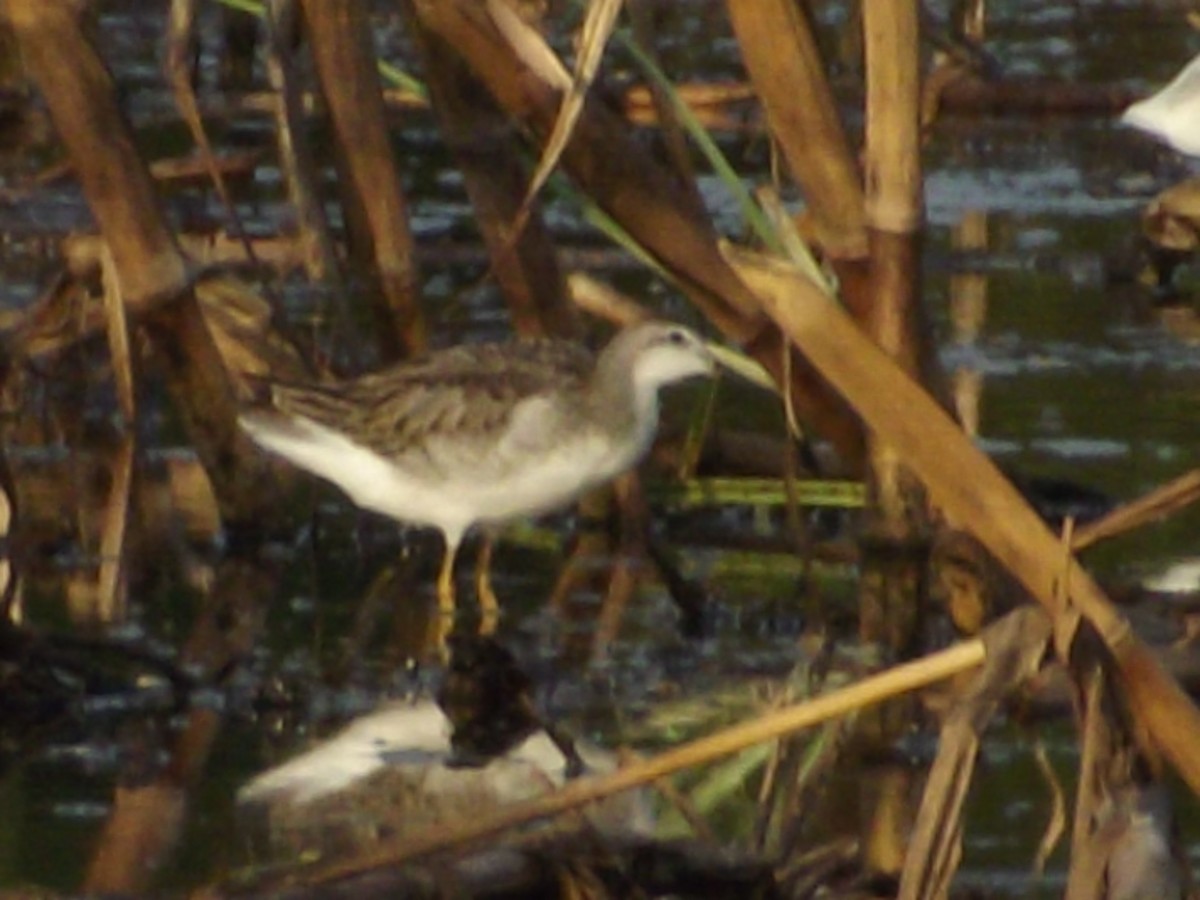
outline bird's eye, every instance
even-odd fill
[[[682,331],[674,330],[668,333],[667,338],[668,343],[677,346],[681,346],[687,343],[686,335]]]

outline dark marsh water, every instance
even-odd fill
[[[1200,433],[1200,329],[1190,336],[1168,326],[1147,292],[1114,277],[1134,242],[1140,209],[1155,193],[1195,170],[1190,162],[1103,117],[1013,117],[951,117],[935,126],[926,149],[927,257],[924,300],[937,329],[947,371],[980,380],[979,442],[1004,465],[1029,474],[1073,479],[1121,499],[1132,498],[1195,466]],[[237,862],[240,848],[232,837],[232,793],[248,776],[353,713],[418,687],[380,637],[350,666],[344,645],[371,585],[403,549],[417,555],[416,582],[428,591],[437,542],[399,535],[393,525],[357,515],[332,491],[315,487],[298,499],[300,520],[316,515],[277,551],[287,572],[269,606],[267,635],[248,667],[245,691],[206,698],[229,715],[198,792],[182,853],[164,879],[172,888],[199,883]],[[758,571],[718,548],[682,547],[682,567],[708,587],[718,606],[710,634],[700,641],[680,636],[675,612],[657,581],[646,579],[605,661],[591,664],[564,650],[581,638],[545,609],[571,523],[560,517],[536,534],[501,545],[494,574],[507,607],[502,634],[530,664],[549,710],[584,734],[611,738],[666,697],[693,696],[789,667],[803,620],[789,563],[775,556],[757,560]],[[153,746],[162,715],[149,727],[117,704],[28,736],[0,771],[0,888],[32,883],[66,891],[77,885],[132,746]],[[1007,1],[990,9],[988,48],[1011,74],[1151,88],[1170,78],[1200,47],[1175,4]],[[1048,813],[1048,801],[1032,769],[1024,739],[1005,733],[989,740],[977,814],[968,823],[967,868],[973,882],[1025,893],[1027,865]],[[88,225],[85,208],[68,182],[0,206],[0,232],[6,239],[0,309],[17,310],[31,303],[54,267],[53,238]],[[184,639],[198,604],[196,586],[220,554],[194,539],[133,595],[126,634],[169,649]],[[152,50],[161,20],[111,3],[100,23],[135,120],[161,120],[170,107]],[[422,241],[470,234],[470,214],[456,176],[446,171],[430,133],[417,129],[398,139]],[[482,264],[433,264],[426,268],[431,325],[442,341],[503,333],[504,311],[493,289],[480,284]],[[1101,548],[1087,559],[1108,580],[1134,582],[1200,553],[1200,515],[1194,511]],[[682,4],[663,59],[678,78],[738,77],[719,4]],[[25,588],[29,617],[40,624],[68,624],[71,573],[93,562],[96,548],[66,543],[41,560]],[[969,272],[986,276],[987,304],[975,334],[956,332],[950,278]],[[686,319],[686,305],[615,253],[606,276]],[[52,447],[12,444],[8,449],[18,473],[52,467],[83,452],[65,441]],[[185,453],[168,421],[153,415],[142,448],[155,472]],[[968,214],[987,215],[989,247],[969,257],[951,250],[951,230]],[[602,246],[567,204],[556,204],[551,218],[567,246]],[[266,174],[252,225],[270,230],[284,220],[277,184]],[[761,139],[728,147],[749,180],[764,178]],[[320,320],[323,299],[298,288],[287,297],[297,321]],[[270,677],[279,681],[280,708],[266,711],[250,682]],[[779,415],[768,397],[750,395],[749,423],[776,423]],[[735,234],[739,228],[719,187],[707,184],[715,217]],[[80,417],[104,426],[109,398],[91,393]],[[1070,767],[1075,738],[1067,731],[1049,736],[1052,753]],[[328,353],[354,363],[354,342],[333,327]],[[1185,833],[1194,857],[1200,856],[1194,801],[1185,800]],[[29,162],[5,155],[4,186],[16,184]],[[1200,265],[1177,274],[1182,295],[1200,289]],[[831,42],[844,11],[832,5],[823,14]],[[216,216],[215,199],[189,200]],[[1169,319],[1187,318],[1186,302]]]

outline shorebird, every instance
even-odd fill
[[[437,582],[437,599],[444,624],[455,612],[454,561],[463,536],[473,526],[489,526],[562,508],[586,491],[634,467],[648,450],[657,426],[661,387],[713,371],[713,356],[693,331],[675,324],[650,320],[621,329],[597,355],[571,340],[542,339],[456,346],[352,380],[304,384],[267,382],[262,403],[240,416],[239,424],[257,444],[341,488],[357,505],[407,523],[440,529],[446,546]],[[490,537],[481,547],[476,584],[485,632],[494,628],[499,608],[489,580]]]
[[[1148,132],[1158,137],[1179,152],[1189,156],[1200,157],[1200,56],[1197,56],[1167,85],[1154,94],[1129,106],[1119,119],[1122,123]]]

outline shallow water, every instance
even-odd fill
[[[1093,117],[1068,119],[962,118],[940,122],[927,145],[927,307],[938,329],[946,371],[981,377],[979,442],[1004,465],[1030,475],[1068,477],[1125,500],[1192,468],[1200,431],[1200,356],[1192,340],[1169,330],[1144,293],[1112,282],[1113,261],[1132,245],[1141,205],[1192,167],[1142,136]],[[266,638],[228,693],[207,698],[228,714],[197,796],[181,857],[165,879],[172,886],[198,883],[236,860],[240,849],[232,839],[232,791],[249,775],[384,695],[402,695],[426,684],[400,668],[387,635],[391,606],[384,601],[381,631],[349,662],[344,648],[373,582],[404,551],[414,580],[427,597],[437,542],[355,514],[331,491],[317,487],[297,500],[298,515],[314,524],[282,537],[275,551],[286,572],[270,605]],[[696,695],[788,667],[806,618],[793,571],[782,572],[778,558],[742,559],[718,548],[681,547],[683,571],[708,587],[716,605],[704,639],[684,638],[666,592],[646,578],[604,660],[587,663],[589,598],[576,601],[579,622],[546,611],[571,522],[560,517],[532,538],[503,543],[496,557],[496,586],[506,602],[502,635],[532,669],[544,707],[582,734],[614,737],[668,698]],[[159,748],[158,731],[171,717],[121,715],[132,695],[25,736],[0,771],[0,887],[32,882],[68,891],[77,884],[132,747]],[[1043,3],[1031,0],[994,6],[988,47],[1013,74],[1149,85],[1165,80],[1190,57],[1197,43],[1172,10],[1141,3]],[[1028,867],[1048,806],[1020,739],[988,740],[991,767],[977,785],[981,798],[968,828],[968,873],[974,883],[1025,891]],[[48,238],[86,223],[84,207],[69,184],[42,190],[20,204],[0,204],[0,231],[8,235],[0,307],[13,310],[31,302],[51,265]],[[217,556],[209,545],[171,542],[172,558],[132,593],[129,636],[170,648],[184,640],[199,604],[196,580],[212,574]],[[428,264],[428,304],[440,341],[502,334],[505,316],[493,290],[475,286],[483,267]],[[1087,558],[1106,579],[1131,582],[1199,552],[1200,515],[1194,511],[1100,548]],[[427,133],[400,141],[413,182],[414,223],[425,240],[463,233],[470,216],[456,177],[439,168]],[[115,7],[102,24],[118,49],[135,117],[166,111],[155,64],[141,58],[146,26]],[[25,584],[30,617],[40,623],[66,624],[69,575],[95,558],[95,546],[52,547]],[[719,13],[700,3],[666,56],[681,72],[736,76]],[[967,271],[987,275],[987,309],[972,337],[955,333],[949,279]],[[951,251],[951,227],[973,211],[988,215],[989,250],[968,256]],[[682,301],[626,263],[606,273],[623,287],[663,301],[671,315],[689,315]],[[596,243],[565,204],[550,217],[565,241]],[[14,464],[52,463],[74,452],[14,446]],[[299,321],[321,320],[321,302],[298,290],[288,300]],[[268,228],[283,217],[269,199],[279,188],[265,177],[257,225]],[[355,367],[355,345],[334,325],[329,353]],[[715,188],[710,197],[718,221],[737,231],[726,201]],[[779,415],[765,396],[745,418],[770,423]],[[256,679],[278,681],[277,708],[265,704]],[[107,397],[91,393],[88,417],[103,424]],[[1075,741],[1065,733],[1052,746],[1068,768]],[[694,27],[719,57],[695,53]],[[1183,288],[1200,286],[1200,269],[1180,272]],[[156,421],[155,441],[170,443],[170,426]],[[1194,820],[1186,829],[1193,855],[1200,856]],[[1018,792],[1025,801],[994,802]]]

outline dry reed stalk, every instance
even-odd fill
[[[505,299],[516,333],[528,336],[551,334],[570,336],[581,334],[581,322],[573,307],[564,301],[563,278],[553,238],[544,222],[539,202],[531,200],[521,227],[517,228],[527,187],[527,169],[510,120],[490,101],[469,69],[439,35],[425,27],[407,0],[402,4],[422,62],[431,101],[443,137],[461,174],[491,261],[491,271]]]
[[[112,460],[110,491],[104,509],[99,550],[99,563],[96,616],[99,623],[123,623],[127,606],[127,541],[133,484],[135,456],[135,441],[131,432],[126,432]]]
[[[312,376],[294,345],[278,332],[270,307],[261,294],[231,275],[218,274],[200,278],[194,286],[195,297],[225,369],[235,377],[235,388],[241,388],[240,376],[247,374],[262,376],[273,374],[283,378],[304,378]],[[31,361],[56,356],[114,326],[112,316],[90,303],[77,310],[73,305],[78,298],[77,284],[69,281],[45,292],[32,307],[15,316],[10,330],[17,336],[13,344],[20,347],[22,358]],[[106,244],[99,236],[79,236],[63,240],[63,253],[69,270],[84,281],[92,268],[107,256]],[[127,421],[132,421],[130,401],[120,400]],[[114,368],[120,354],[114,349]],[[118,391],[129,391],[132,398],[131,389],[119,386]],[[64,320],[69,320],[70,328],[64,328]],[[129,380],[118,372],[118,378]]]
[[[17,36],[28,70],[41,90],[92,211],[109,246],[128,311],[145,326],[166,367],[173,397],[184,417],[191,439],[216,489],[223,513],[230,519],[252,518],[268,499],[261,457],[236,429],[237,408],[229,380],[190,289],[187,267],[157,202],[154,187],[117,102],[115,87],[79,21],[81,7],[67,0],[15,0],[2,7]]]
[[[864,324],[872,339],[903,369],[918,381],[932,342],[923,338],[919,282],[919,232],[923,210],[918,121],[919,56],[916,3],[911,0],[868,0],[862,7],[867,72],[865,169],[865,210],[869,239],[871,305]],[[901,454],[876,432],[868,440],[869,465],[867,518],[864,534],[864,575],[860,584],[860,636],[867,641],[884,641],[893,651],[904,652],[916,645],[926,601],[924,586],[928,544],[928,515],[923,490],[904,466]]]
[[[923,200],[919,124],[919,42],[917,4],[911,0],[870,0],[863,8],[867,68],[866,213],[870,236],[871,291],[873,300],[868,321],[869,334],[911,375],[934,374],[932,342],[921,317],[919,232],[923,221]]]
[[[109,242],[116,267],[121,274],[126,298],[135,314],[151,309],[161,300],[173,298],[187,283],[186,266],[161,216],[155,191],[118,104],[112,79],[85,34],[78,6],[65,0],[15,0],[4,9],[18,39],[25,64],[42,93],[93,212]]]
[[[149,891],[151,875],[159,869],[182,833],[187,808],[186,793],[175,784],[155,782],[137,787],[117,786],[107,819],[100,831],[79,891],[87,893],[145,894]]]
[[[360,259],[360,270],[375,274],[381,296],[372,296],[381,354],[386,361],[421,352],[428,342],[420,304],[419,276],[403,187],[396,167],[387,129],[382,93],[366,6],[363,0],[302,0],[308,39],[331,120],[343,177],[338,180],[351,241],[351,253]]]
[[[706,215],[706,205],[699,188],[688,138],[667,88],[657,79],[649,78],[644,86],[626,91],[624,108],[628,116],[631,112],[631,93],[647,94],[652,113],[650,119],[658,126],[664,152],[696,215]],[[634,38],[642,51],[661,70],[661,64],[655,49],[658,39],[655,21],[660,7],[664,5],[660,0],[635,0],[626,7]],[[681,102],[688,103],[681,96]]]
[[[1032,757],[1050,795],[1050,814],[1034,858],[1032,870],[1039,877],[1044,873],[1046,865],[1066,830],[1066,793],[1049,757],[1046,745],[1040,735],[1034,738]]]
[[[923,213],[919,123],[919,98],[920,92],[918,14],[917,5],[911,0],[867,0],[862,7],[867,63],[867,112],[865,156],[866,182],[865,212],[867,224],[876,230],[899,234],[911,234],[921,226]]]
[[[287,188],[290,203],[296,214],[296,228],[302,250],[302,259],[307,276],[316,282],[340,278],[336,250],[318,188],[320,181],[311,146],[306,138],[303,120],[306,108],[293,63],[293,38],[298,28],[298,0],[276,0],[268,5],[265,19],[267,36],[266,69],[269,83],[273,91],[271,109],[274,120],[274,131],[279,154],[279,166]]]
[[[675,84],[677,99],[687,106],[690,114],[697,124],[711,134],[724,133],[759,135],[763,129],[761,112],[752,88],[745,84],[714,86],[683,84]],[[629,124],[640,126],[661,126],[666,120],[651,98],[648,86],[634,85],[624,93],[621,109]],[[677,115],[673,106],[670,115]]]
[[[260,293],[234,276],[213,274],[198,281],[194,289],[204,317],[226,369],[233,374],[240,399],[248,399],[254,396],[254,390],[245,384],[245,375],[300,380],[311,378],[311,370],[295,345],[278,330],[271,307]]]
[[[719,840],[701,811],[694,804],[690,795],[677,787],[669,778],[660,778],[653,783],[653,787],[679,816],[693,835],[705,843],[714,844]],[[643,758],[628,748],[620,748],[618,752],[619,766],[628,767]]]
[[[675,84],[674,88],[680,100],[687,105],[694,114],[703,114],[705,107],[721,107],[754,100],[757,96],[752,85],[742,82],[704,82]],[[623,106],[628,111],[637,110],[655,105],[652,88],[647,85],[632,85],[623,94]],[[653,121],[649,113],[646,113],[647,120]]]
[[[576,70],[558,86],[562,92],[562,102],[554,124],[544,141],[540,156],[526,192],[517,220],[519,230],[532,201],[544,185],[571,139],[575,125],[583,111],[587,94],[599,69],[604,51],[622,7],[622,0],[589,0],[576,43]],[[515,45],[524,35],[541,44],[541,37],[518,17],[515,11],[503,0],[493,0],[489,8],[495,22],[504,23],[505,33]]]
[[[576,779],[557,792],[468,823],[458,822],[431,828],[417,838],[376,848],[353,859],[320,864],[298,875],[309,885],[329,882],[385,865],[395,865],[434,853],[473,843],[534,820],[561,814],[620,792],[646,785],[676,772],[713,761],[759,743],[768,741],[926,686],[979,665],[985,658],[983,641],[971,640],[869,677],[854,684],[769,713],[632,764],[608,775]]]
[[[898,900],[946,897],[962,855],[963,811],[977,761],[982,733],[1005,700],[1039,671],[1050,639],[1051,626],[1048,617],[1037,608],[1026,605],[989,626],[981,636],[986,648],[986,660],[944,719],[939,734],[937,756],[929,772],[905,858],[898,891]]]
[[[164,66],[176,103],[198,149],[206,172],[217,193],[234,235],[241,245],[248,259],[257,264],[253,248],[234,203],[221,165],[217,160],[203,123],[197,99],[192,83],[190,62],[195,40],[195,25],[198,0],[172,0],[169,14]]]
[[[621,117],[589,96],[562,156],[562,165],[586,193],[664,267],[717,328],[759,361],[778,380],[782,378],[785,347],[774,328],[764,327],[756,301],[733,270],[714,251],[717,241],[710,222],[690,213],[690,205],[673,179],[630,135]],[[542,138],[554,127],[561,101],[558,72],[563,69],[545,43],[526,42],[525,55],[520,55],[482,5],[456,0],[415,0],[413,6],[423,25],[459,54],[508,115]],[[849,469],[858,470],[862,461],[862,433],[857,420],[808,365],[798,358],[791,368],[791,392],[807,421],[833,444]]]
[[[1200,469],[1194,469],[1186,473],[1111,512],[1099,520],[1076,529],[1073,536],[1072,549],[1079,551],[1094,544],[1168,517],[1200,500]]]
[[[612,486],[592,490],[579,501],[578,513],[581,520],[599,523],[611,521],[615,514],[621,517],[617,530],[597,525],[583,528],[576,534],[567,558],[563,561],[546,605],[565,620],[577,623],[586,617],[586,624],[565,629],[560,654],[565,661],[590,663],[605,657],[609,647],[618,635],[623,614],[637,586],[638,573],[645,556],[645,509],[635,473],[626,473]],[[602,598],[599,606],[571,603],[572,598],[583,593]],[[598,567],[593,562],[599,558],[613,559],[615,564]]]
[[[915,3],[902,0],[868,0],[863,9],[868,67],[867,90],[866,213],[870,231],[871,281],[873,300],[868,321],[869,334],[912,376],[920,372],[922,366],[919,294],[919,253],[916,236],[922,223],[923,205],[918,125],[918,41]]]
[[[1078,767],[1079,775],[1072,818],[1068,880],[1065,896],[1074,900],[1089,898],[1103,898],[1104,858],[1097,859],[1096,831],[1103,805],[1110,800],[1106,775],[1113,750],[1113,733],[1105,715],[1105,676],[1098,666],[1092,666],[1089,671],[1082,672],[1077,681],[1080,755]]]
[[[919,86],[918,12],[915,0],[869,0],[862,6],[867,64],[866,181],[865,214],[870,233],[871,284],[873,301],[868,322],[870,335],[910,376],[920,373],[923,359],[919,309],[919,254],[916,238],[924,218],[918,118]]]
[[[619,520],[613,566],[605,574],[606,584],[593,636],[591,658],[594,662],[606,657],[610,646],[617,638],[625,610],[633,596],[648,557],[649,526],[649,510],[638,473],[634,470],[619,477],[614,482],[611,489]]]
[[[803,7],[789,0],[727,0],[728,11],[751,82],[766,111],[771,133],[787,162],[790,175],[803,190],[821,249],[834,259],[862,259],[868,253],[863,191],[859,174],[826,77],[825,68]]]
[[[793,180],[802,188],[818,244],[838,272],[842,300],[858,319],[864,319],[872,305],[867,266],[868,248],[863,188],[857,163],[846,138],[805,7],[789,0],[728,0],[727,7],[750,79],[766,111],[771,134],[778,143]]]
[[[215,266],[227,269],[253,263],[274,268],[278,274],[284,275],[302,266],[301,250],[295,236],[283,235],[258,237],[253,240],[254,257],[248,257],[241,242],[224,232],[201,235],[182,234],[177,236],[180,245],[186,256],[202,268]],[[72,234],[64,237],[59,246],[67,269],[74,278],[83,280],[98,271],[105,248],[104,238],[95,234]]]
[[[958,526],[970,530],[1052,615],[1058,612],[1055,598],[1059,583],[1065,580],[1070,602],[1094,627],[1110,651],[1138,721],[1195,792],[1200,793],[1200,757],[1193,748],[1200,745],[1200,713],[1150,649],[1135,634],[1088,573],[1070,556],[1064,573],[1062,547],[1046,525],[995,466],[966,437],[946,412],[853,325],[853,321],[793,269],[763,257],[730,248],[727,252],[789,338],[850,401],[878,436],[892,444],[926,487],[934,503]]]
[[[150,175],[156,183],[174,185],[207,185],[211,179],[209,172],[210,163],[187,156],[157,158],[149,162]],[[0,198],[10,202],[19,201],[31,195],[39,188],[61,182],[73,176],[73,168],[68,160],[51,164],[13,186],[7,186],[0,190]],[[237,177],[244,180],[252,178],[254,171],[262,161],[264,155],[258,150],[233,151],[210,161],[222,177]]]
[[[652,314],[633,300],[605,283],[582,271],[569,273],[567,280],[567,286],[572,302],[577,306],[595,317],[604,319],[622,327],[651,318]]]
[[[107,339],[117,400],[126,428],[131,428],[136,421],[135,377],[133,356],[130,346],[129,328],[126,316],[126,304],[120,285],[120,280],[110,253],[106,252],[101,256],[104,312]]]

